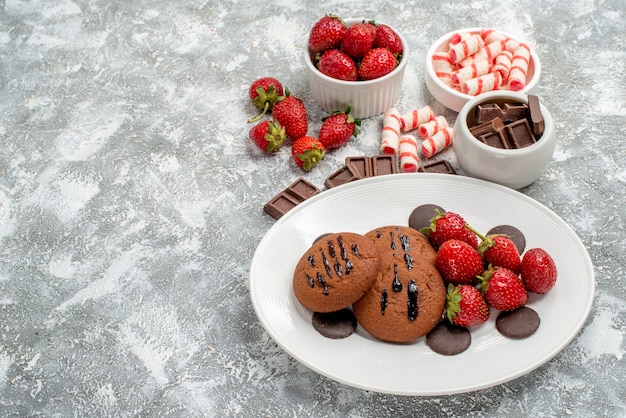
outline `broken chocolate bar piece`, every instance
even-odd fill
[[[505,126],[504,130],[510,143],[512,148],[522,148],[531,145],[536,142],[536,140],[531,129],[527,119],[521,119]]]
[[[497,117],[489,121],[469,128],[471,134],[475,137],[479,137],[479,136],[494,132],[499,131],[504,128],[504,124],[500,118],[501,117]]]
[[[542,136],[544,129],[544,120],[542,115],[538,96],[534,95],[528,95],[528,104],[530,111],[530,120],[532,124],[532,130],[534,135],[537,140]]]
[[[263,210],[269,215],[275,219],[278,219],[298,204],[307,199],[320,192],[320,191],[316,186],[305,179],[300,177],[290,185],[274,197],[264,205]]]
[[[347,157],[345,160],[345,164],[349,166],[362,178],[372,177],[372,164],[370,156],[354,156],[352,157]]]
[[[430,162],[419,167],[417,171],[424,173],[431,173],[452,174],[456,174],[455,170],[452,167],[450,163],[446,160],[440,160],[438,161]]]
[[[371,157],[372,167],[372,176],[376,176],[380,175],[397,173],[397,164],[395,155],[383,154]]]
[[[498,130],[481,135],[477,137],[477,139],[487,145],[497,148],[506,149],[510,149],[512,147],[507,136],[503,130]]]
[[[479,125],[498,117],[505,123],[529,117],[529,109],[527,104],[514,102],[512,103],[505,103],[501,105],[494,103],[483,103],[478,105],[476,109],[476,120]]]
[[[329,189],[361,178],[359,174],[353,169],[351,165],[345,164],[337,170],[326,179],[324,184]]]
[[[298,204],[301,203],[290,194],[284,191],[283,191],[277,195],[264,205],[263,210],[269,215],[273,218],[277,220]]]

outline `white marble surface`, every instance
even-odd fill
[[[327,1],[312,4],[303,0],[272,2],[235,1],[1,0],[0,5],[0,345],[0,416],[395,416],[626,416],[625,354],[626,154],[623,125],[626,119],[626,8],[622,0],[425,2]],[[363,391],[328,380],[294,361],[271,340],[255,317],[248,290],[248,271],[257,243],[275,222],[261,210],[264,203],[302,174],[285,152],[273,157],[264,156],[247,140],[247,120],[254,112],[246,97],[249,83],[259,76],[274,75],[305,101],[314,134],[324,113],[315,105],[308,89],[301,52],[310,26],[325,13],[369,17],[392,24],[404,33],[412,50],[398,107],[404,110],[427,103],[454,122],[456,115],[435,102],[424,86],[423,61],[428,45],[442,34],[461,27],[492,26],[527,39],[543,60],[543,76],[539,93],[557,123],[558,145],[551,165],[539,181],[521,191],[558,213],[579,234],[594,264],[597,288],[592,314],[576,339],[549,363],[514,381],[478,392],[444,397],[400,397]],[[319,186],[348,156],[377,153],[381,118],[365,119],[359,139],[332,153],[305,178]],[[457,163],[451,149],[438,157]]]

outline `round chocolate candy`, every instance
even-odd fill
[[[345,308],[338,311],[325,313],[315,312],[312,317],[312,325],[319,333],[325,337],[333,339],[340,339],[350,336],[355,331],[357,324],[356,318],[350,309]]]

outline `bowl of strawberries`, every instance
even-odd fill
[[[313,98],[328,114],[351,107],[351,114],[356,118],[361,119],[379,115],[394,105],[400,94],[409,53],[406,40],[401,34],[389,25],[364,18],[355,18],[343,19],[334,15],[325,15],[313,25],[310,31],[305,53],[305,61],[310,86]]]

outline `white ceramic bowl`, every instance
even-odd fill
[[[431,45],[427,52],[425,68],[425,79],[428,90],[440,103],[452,110],[458,112],[463,106],[468,101],[474,97],[463,93],[450,87],[441,81],[436,75],[432,60],[432,56],[437,52],[448,51],[448,44],[451,37],[457,33],[480,33],[482,28],[465,28],[450,32],[442,36],[434,42]],[[534,94],[537,90],[541,74],[541,65],[538,57],[533,48],[530,48],[530,61],[527,73],[527,81],[525,87],[518,92],[528,94]],[[521,41],[521,40],[506,33],[498,30],[498,32],[508,37]],[[505,90],[507,87],[501,87],[500,91]]]
[[[472,120],[476,106],[483,103],[503,103],[507,102],[528,103],[527,95],[522,93],[502,90],[485,93],[471,99],[461,108],[455,123],[453,135],[453,146],[458,163],[464,172],[468,175],[504,185],[514,189],[519,189],[532,183],[540,177],[550,163],[556,144],[556,138],[553,121],[550,112],[541,104],[540,106],[544,123],[544,131],[541,137],[534,143],[526,147],[517,149],[501,149],[483,143],[470,133],[468,123],[473,124]]]
[[[309,82],[313,98],[323,110],[329,113],[336,111],[344,111],[349,104],[351,108],[351,113],[355,118],[362,119],[382,114],[396,103],[400,95],[409,52],[407,42],[400,32],[393,28],[400,37],[403,47],[403,55],[397,67],[390,73],[377,79],[362,81],[345,81],[332,78],[320,72],[314,65],[308,46],[308,42],[304,53]],[[359,18],[352,18],[343,20],[348,27],[362,21],[371,19]]]

